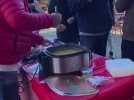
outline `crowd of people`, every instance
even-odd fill
[[[38,34],[38,30],[51,27],[57,27],[57,35],[59,40],[66,43],[75,43],[84,46],[88,49],[95,53],[105,56],[106,54],[106,50],[107,40],[110,33],[111,29],[114,24],[114,15],[113,11],[114,5],[118,12],[126,12],[124,20],[122,45],[121,43],[122,57],[125,58],[129,58],[134,60],[134,52],[133,54],[134,46],[134,24],[133,20],[134,14],[134,1],[130,0],[115,0],[117,1],[111,0],[49,0],[48,13],[46,13],[40,8],[35,6],[37,1],[31,0],[1,0],[0,5],[0,63],[0,100],[20,100],[18,93],[18,83],[17,79],[18,63],[20,61],[31,51],[31,47],[35,45],[45,45],[45,39]]]

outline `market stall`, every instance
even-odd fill
[[[105,62],[106,58],[101,56],[95,55],[93,55],[93,58],[92,63],[94,66],[93,74],[94,76],[98,76],[109,77],[108,81],[107,81],[103,84],[101,84],[98,86],[97,87],[99,91],[98,93],[92,95],[80,96],[63,96],[59,95],[51,90],[46,83],[41,83],[39,79],[37,77],[31,80],[30,82],[33,90],[36,94],[39,100],[133,100],[134,92],[134,77],[132,74],[131,76],[115,78],[111,77],[111,75],[107,70],[105,66]]]

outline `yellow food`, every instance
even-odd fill
[[[56,50],[53,52],[52,53],[53,55],[58,56],[66,55],[73,54],[83,51],[82,50],[81,48],[75,48],[67,47],[69,48],[64,48]]]

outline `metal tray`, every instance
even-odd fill
[[[98,89],[92,86],[88,81],[84,79],[79,76],[67,75],[69,76],[60,76],[50,77],[46,79],[46,82],[50,89],[56,93],[60,95],[73,96],[77,96],[92,95],[98,93]]]

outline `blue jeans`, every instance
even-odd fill
[[[18,85],[17,76],[17,72],[13,72],[15,71],[11,72],[0,72],[0,100],[20,100],[20,98],[18,94]]]

